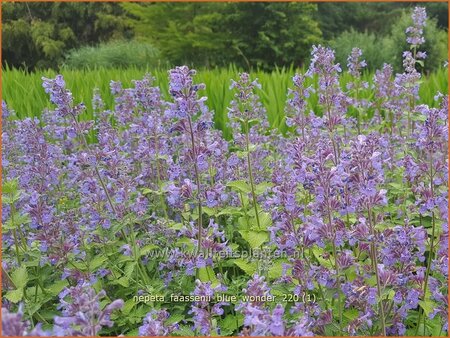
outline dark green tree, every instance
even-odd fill
[[[68,50],[85,45],[95,44],[115,38],[131,37],[132,30],[127,26],[123,11],[119,5],[114,3],[82,3],[70,2],[34,3],[4,3],[2,7],[3,11],[2,20],[2,43],[3,65],[7,64],[12,67],[24,67],[30,69],[37,67],[44,68],[55,68],[63,59]]]
[[[268,69],[276,65],[282,66],[291,64],[300,65],[309,53],[312,44],[321,41],[321,32],[317,23],[314,19],[317,9],[316,4],[300,3],[141,3],[123,3],[123,7],[132,17],[131,22],[138,37],[148,40],[156,46],[167,60],[173,64],[185,63],[197,66],[219,66],[233,63],[244,68],[259,67]]]
[[[145,40],[154,44],[166,59],[173,64],[183,64],[206,65],[212,66],[221,65],[227,61],[228,57],[224,52],[228,49],[227,32],[222,31],[220,23],[224,20],[223,13],[218,10],[227,4],[204,3],[123,3],[122,7],[131,15],[130,23],[134,28],[137,39]]]
[[[395,2],[365,3],[366,2],[324,2],[318,4],[318,20],[325,39],[328,40],[335,38],[343,32],[352,29],[358,32],[367,32],[382,35],[388,34],[392,25],[396,23],[404,11],[410,12],[412,8],[419,5],[425,7],[429,17],[437,19],[437,24],[440,29],[446,29],[448,26],[448,4],[443,2],[439,3]]]
[[[281,66],[290,65],[301,66],[305,61],[309,62],[311,46],[322,41],[322,35],[318,23],[314,18],[317,13],[317,5],[309,3],[290,2],[286,3],[251,3],[233,3],[228,6],[224,29],[229,29],[231,38],[233,42],[232,46],[247,63],[247,66],[257,66],[263,68],[269,68],[275,65]]]

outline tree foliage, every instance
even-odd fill
[[[357,32],[364,32],[375,33],[379,35],[389,34],[392,25],[396,23],[404,11],[410,12],[413,7],[418,5],[416,2],[384,2],[376,3],[354,2],[324,2],[318,4],[318,22],[323,33],[323,37],[328,40],[333,39],[345,31],[353,29]],[[420,6],[425,7],[429,17],[437,19],[437,26],[441,29],[447,29],[448,25],[448,4],[444,2],[439,3],[420,3]]]
[[[336,60],[342,65],[347,65],[347,58],[353,47],[359,47],[363,52],[363,57],[367,63],[368,69],[373,70],[382,68],[383,63],[388,63],[394,66],[395,72],[403,72],[403,51],[410,49],[405,38],[405,31],[407,27],[412,25],[412,20],[409,12],[403,11],[393,25],[389,27],[390,31],[385,34],[377,34],[366,31],[361,33],[352,28],[342,33],[337,37],[330,41],[330,46],[336,51]],[[438,22],[435,18],[427,19],[427,23],[424,29],[425,44],[418,49],[427,51],[427,57],[424,62],[424,67],[421,71],[429,72],[441,67],[448,57],[447,36],[446,31],[438,29]]]
[[[425,43],[417,50],[426,51],[427,55],[426,59],[424,61],[425,71],[435,70],[437,68],[442,67],[443,63],[448,59],[448,47],[447,32],[439,29],[437,20],[432,18],[432,19],[427,20],[427,24],[424,29],[424,33]],[[402,50],[407,50],[408,46],[404,38],[406,28],[412,24],[412,20],[409,13],[405,11],[399,18],[397,22],[392,26],[389,41],[386,46],[385,50],[386,56],[391,62],[394,67],[398,70],[403,68]]]
[[[310,45],[321,41],[321,32],[314,16],[317,12],[317,5],[306,3],[144,3],[123,3],[123,7],[133,18],[131,22],[138,37],[151,41],[171,63],[214,66],[227,64],[231,62],[246,68],[256,67],[269,68],[274,65],[299,64],[309,55]]]
[[[159,63],[175,65],[185,64],[197,67],[214,67],[232,64],[245,69],[257,68],[269,70],[277,66],[302,66],[308,60],[312,45],[319,43],[337,45],[337,59],[343,59],[355,39],[373,53],[374,64],[380,64],[380,45],[384,53],[384,60],[391,58],[401,69],[401,57],[398,53],[404,46],[404,20],[401,13],[418,4],[410,2],[394,2],[372,3],[357,2],[345,3],[322,2],[318,3],[292,2],[188,2],[177,3],[57,2],[3,3],[2,29],[3,37],[3,65],[31,69],[38,68],[57,68],[68,62],[67,56],[80,55],[88,51],[91,56],[98,51],[106,52],[111,46],[114,51],[114,58],[89,58],[92,62],[82,62],[83,67],[106,63],[109,67],[118,64],[136,64],[129,57],[134,54],[116,46],[144,42],[145,46],[160,52]],[[426,37],[430,53],[426,63],[433,69],[442,60],[445,43],[445,32],[448,22],[447,3],[423,3],[434,25]],[[376,46],[369,45],[376,40]]]
[[[31,69],[36,67],[43,68],[53,67],[62,61],[65,54],[68,50],[89,44],[95,44],[102,41],[118,38],[130,37],[133,33],[124,19],[123,11],[118,4],[110,3],[94,3],[57,2],[53,3],[3,3],[2,44],[3,63],[13,67],[23,67]]]

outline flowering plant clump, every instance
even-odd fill
[[[53,79],[43,78],[43,87],[53,105],[38,118],[21,119],[2,101],[2,228],[3,232],[2,289],[2,334],[6,336],[124,336],[250,335],[255,336],[448,335],[448,96],[437,91],[434,104],[425,104],[420,96],[421,68],[427,54],[422,49],[427,20],[424,8],[414,8],[412,25],[404,32],[411,49],[404,53],[404,72],[396,75],[387,63],[369,79],[365,71],[364,51],[356,47],[349,54],[346,73],[335,61],[334,51],[326,46],[312,46],[312,60],[306,72],[294,74],[280,126],[269,123],[259,80],[241,72],[229,87],[233,97],[227,108],[231,139],[214,127],[214,112],[208,108],[204,85],[196,83],[196,71],[183,65],[169,71],[168,94],[156,85],[156,80],[148,74],[128,88],[116,81],[109,83],[115,106],[109,110],[97,89],[93,96],[93,120],[85,119],[86,106],[73,96],[61,75]]]

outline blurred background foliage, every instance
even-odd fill
[[[109,67],[113,68],[142,67],[165,67],[182,64],[204,68],[222,67],[232,64],[241,69],[271,70],[277,67],[300,67],[308,64],[311,45],[320,43],[330,45],[335,49],[338,61],[344,65],[352,47],[360,47],[371,70],[381,67],[383,62],[392,63],[397,71],[401,70],[402,52],[406,47],[404,30],[410,23],[410,8],[418,4],[405,2],[387,3],[293,3],[283,2],[253,3],[127,3],[113,2],[95,3],[91,2],[17,3],[3,3],[2,28],[2,65],[29,70],[40,69],[83,68]],[[430,19],[425,30],[426,44],[423,48],[429,54],[425,64],[426,71],[436,70],[447,58],[448,3],[423,3]]]

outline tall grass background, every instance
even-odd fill
[[[163,97],[169,100],[168,87],[168,69],[149,69],[134,67],[130,67],[126,69],[99,67],[101,68],[76,70],[70,69],[62,69],[59,73],[64,76],[67,88],[72,91],[75,103],[84,102],[88,108],[81,118],[86,119],[93,119],[92,102],[93,90],[98,87],[107,109],[114,109],[114,99],[110,92],[110,80],[121,81],[125,88],[133,86],[132,81],[142,79],[146,73],[150,73],[155,79],[155,85],[160,86]],[[22,70],[5,68],[2,73],[2,97],[11,109],[15,110],[18,118],[33,117],[39,117],[43,109],[52,106],[42,86],[42,77],[52,78],[58,73],[50,70],[29,73]],[[199,94],[207,97],[207,105],[214,112],[215,126],[223,130],[226,137],[230,136],[232,131],[227,128],[227,108],[233,97],[233,93],[230,89],[231,79],[238,78],[239,70],[231,66],[227,68],[220,68],[209,70],[199,70],[195,78],[196,83],[205,83],[206,89]],[[296,71],[304,72],[304,69],[283,68],[269,72],[255,71],[251,73],[252,78],[257,78],[263,87],[258,92],[266,109],[270,125],[275,128],[285,129],[284,112],[287,96],[287,89],[292,86],[292,78]],[[434,97],[438,91],[448,93],[447,69],[442,68],[423,77],[420,90],[421,102],[435,107]],[[340,80],[343,87],[352,79],[348,73],[343,72]],[[308,100],[309,107],[314,110],[317,104],[317,98],[314,94]],[[373,73],[364,73],[362,79],[372,84]],[[363,95],[368,98],[373,93],[369,88]],[[310,78],[310,84],[316,85],[315,80]]]

